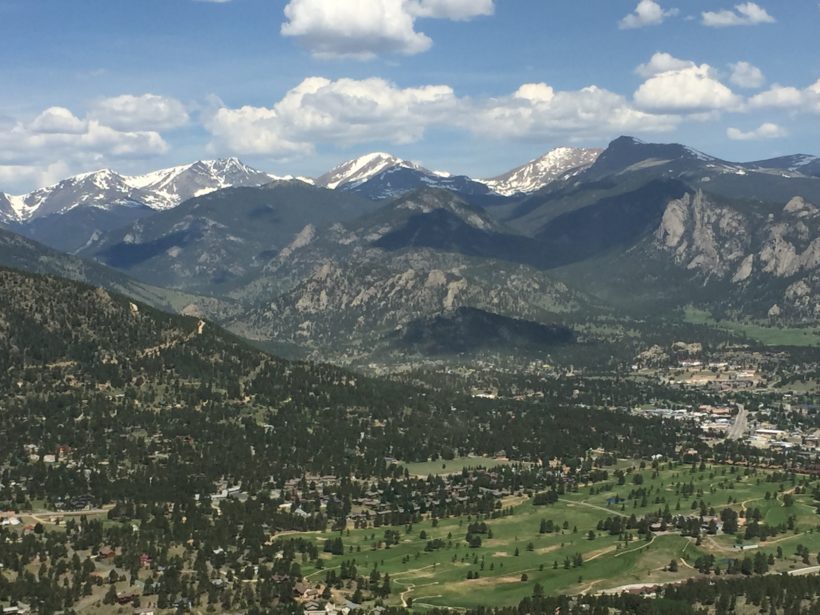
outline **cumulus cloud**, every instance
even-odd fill
[[[743,131],[734,127],[729,127],[726,131],[727,137],[733,140],[741,140],[741,141],[779,138],[787,135],[787,131],[778,125],[774,123],[767,122],[762,124],[755,129],[748,131]]]
[[[206,120],[206,127],[215,138],[217,146],[239,153],[285,156],[310,152],[315,141],[330,141],[345,145],[378,140],[405,143],[420,139],[429,125],[443,122],[459,104],[450,86],[432,85],[413,88],[401,88],[383,79],[373,78],[361,80],[345,79],[334,81],[319,77],[306,78],[272,107],[217,108]]]
[[[18,186],[25,187],[35,186],[39,187],[53,185],[71,173],[71,168],[62,160],[44,165],[7,165],[0,163],[0,186],[7,189]]]
[[[624,29],[632,29],[661,24],[667,18],[678,14],[678,9],[674,9],[664,10],[656,0],[640,0],[633,12],[627,15],[619,21],[619,28]]]
[[[296,38],[315,56],[322,58],[342,57],[366,60],[385,53],[412,55],[427,51],[433,43],[431,38],[415,29],[416,18],[444,18],[454,20],[464,20],[479,16],[493,14],[494,0],[344,0],[290,0],[283,11],[286,19],[281,28],[282,35]]]
[[[702,24],[709,27],[720,27],[749,26],[767,23],[773,23],[776,21],[764,8],[753,2],[748,2],[735,5],[734,10],[725,9],[718,11],[706,11],[701,14],[702,20]]]
[[[635,70],[636,73],[644,78],[648,78],[658,74],[670,71],[675,71],[697,67],[693,61],[679,59],[666,52],[657,52],[650,58],[649,62],[639,65]]]
[[[512,96],[492,99],[479,103],[468,113],[462,114],[459,120],[464,128],[486,137],[528,140],[547,140],[554,137],[571,138],[605,137],[625,133],[652,133],[672,130],[680,123],[680,117],[672,115],[647,113],[637,109],[622,96],[594,85],[577,90],[557,91],[543,83],[522,85]]]
[[[106,125],[119,130],[163,130],[175,128],[187,124],[189,116],[183,104],[179,101],[173,98],[147,93],[138,96],[128,94],[99,100],[92,108],[90,116]]]
[[[9,130],[0,133],[0,163],[11,164],[23,164],[45,160],[55,160],[78,157],[88,154],[93,154],[99,157],[141,158],[163,153],[169,148],[160,134],[154,131],[120,131],[102,124],[95,120],[89,120],[83,132],[45,132],[36,130],[30,125],[19,123]]]
[[[741,61],[729,65],[732,71],[729,81],[740,88],[755,89],[761,87],[765,82],[765,78],[761,70],[757,67],[745,61]]]
[[[720,82],[709,64],[700,64],[669,70],[655,74],[646,80],[633,95],[638,108],[655,112],[680,113],[699,113],[737,109],[741,104],[741,98],[732,92],[727,86]]]
[[[312,153],[315,143],[332,143],[345,146],[369,142],[409,143],[421,139],[429,128],[439,127],[471,133],[494,139],[532,140],[597,136],[604,138],[625,132],[651,133],[672,130],[681,120],[680,116],[638,110],[623,96],[596,86],[562,92],[544,83],[527,83],[506,96],[483,99],[460,97],[449,86],[437,85],[403,88],[382,79],[342,79],[334,81],[319,77],[311,77],[303,81],[272,106],[229,108],[221,104],[207,114],[205,125],[213,137],[212,150],[286,158]]]
[[[797,111],[803,111],[813,113],[820,113],[820,79],[813,84],[803,89],[790,86],[784,86],[774,83],[769,89],[749,98],[748,107],[752,109],[772,108]]]
[[[151,130],[120,130],[87,115],[83,119],[66,107],[49,107],[29,120],[17,120],[0,123],[0,180],[3,184],[21,186],[29,182],[36,185],[44,185],[75,170],[92,166],[102,166],[114,159],[142,159],[165,153],[170,148],[159,132]]]
[[[47,108],[43,111],[30,123],[29,128],[33,133],[72,134],[81,134],[87,131],[88,126],[87,122],[75,116],[68,108],[55,106]]]

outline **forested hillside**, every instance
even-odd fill
[[[400,463],[503,453],[534,468],[524,476],[515,471],[505,474],[504,483],[519,489],[526,484],[556,484],[546,462],[552,459],[579,460],[597,446],[626,457],[650,450],[671,455],[695,441],[693,434],[669,423],[569,402],[578,383],[556,381],[536,399],[496,401],[471,397],[460,392],[362,377],[332,366],[284,361],[264,354],[205,320],[165,314],[104,290],[56,278],[0,269],[0,440],[8,445],[0,448],[0,508],[37,523],[39,529],[18,542],[13,529],[0,528],[1,559],[11,572],[0,576],[0,600],[28,600],[44,613],[103,598],[90,574],[97,569],[91,559],[110,544],[118,550],[116,565],[144,584],[141,596],[154,596],[163,609],[180,599],[245,605],[257,600],[266,605],[289,603],[300,575],[296,561],[319,560],[315,544],[264,540],[263,533],[345,526],[353,499],[363,497],[370,480],[407,479]],[[257,593],[234,595],[227,584],[220,590],[195,572],[194,566],[217,573],[259,565]],[[442,493],[437,515],[496,508],[496,497],[475,491],[466,500]],[[395,524],[415,517],[396,498],[419,498],[416,486],[395,482],[386,493]],[[299,492],[315,491],[314,477],[329,477],[322,503],[306,501],[297,509],[284,485],[299,485]],[[134,524],[105,528],[98,520],[79,523],[39,511],[78,511]],[[612,396],[611,383],[600,382],[583,394],[584,401]],[[49,551],[37,577],[27,575],[24,570],[38,555]],[[153,573],[141,574],[138,559],[147,553],[157,563]],[[105,604],[123,599],[113,588],[122,580],[114,570]],[[191,549],[184,560],[175,555],[174,545],[187,540]],[[223,499],[228,488],[238,499]],[[41,518],[51,518],[46,532]],[[578,471],[592,471],[587,462]]]

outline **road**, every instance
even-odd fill
[[[811,566],[805,568],[794,570],[788,571],[787,574],[794,576],[801,576],[813,574],[820,572],[820,566]]]
[[[738,404],[738,413],[733,424],[730,428],[727,433],[726,439],[731,440],[737,440],[743,437],[747,429],[748,417],[748,412],[742,404]]]
[[[679,579],[675,580],[671,580],[623,585],[618,587],[598,591],[596,594],[601,595],[616,595],[634,589],[644,589],[662,586],[681,584],[686,583],[688,579]],[[810,566],[803,568],[794,570],[786,571],[786,574],[793,576],[801,576],[814,574],[820,571],[820,566]],[[783,571],[769,571],[765,575],[781,575]],[[700,575],[695,579],[706,579],[707,577]]]

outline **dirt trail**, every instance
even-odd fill
[[[785,507],[785,501],[780,498],[780,494],[775,493],[775,499],[779,501],[781,507]],[[796,487],[792,487],[792,488],[783,492],[782,495],[792,494],[796,491]]]
[[[585,502],[575,501],[559,498],[558,501],[566,503],[572,505],[578,505],[596,509],[619,516],[627,518],[630,516],[622,512],[596,505]]]
[[[36,523],[40,523],[44,525],[57,525],[49,519],[78,518],[84,516],[106,514],[115,506],[112,504],[108,504],[100,508],[76,511],[40,511],[28,513],[23,513],[19,515],[21,520],[30,519]]]
[[[407,588],[399,594],[403,608],[408,608],[407,598],[408,598],[410,594],[418,588],[439,585],[438,581],[433,582],[420,585],[417,585],[413,583],[405,583],[394,577],[393,580],[396,584],[405,586]],[[426,596],[428,598],[441,597],[439,596]],[[429,568],[430,566],[424,567]]]
[[[642,544],[635,548],[617,553],[614,557],[617,557],[649,547],[657,538],[657,534],[652,536],[652,539],[647,543]]]
[[[204,320],[199,320],[197,324],[196,330],[185,336],[178,338],[172,339],[152,347],[147,348],[139,352],[138,356],[143,357],[157,353],[161,351],[192,340],[197,337],[203,334],[206,324]]]
[[[617,546],[611,546],[606,548],[605,548],[595,552],[593,554],[591,557],[585,559],[584,562],[592,561],[604,555],[611,553],[616,550],[617,550]]]
[[[588,593],[594,586],[602,582],[600,581],[602,580],[596,580],[591,583],[585,588],[580,591],[579,594],[583,595]]]

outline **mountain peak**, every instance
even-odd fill
[[[602,157],[608,153],[616,152],[618,153],[637,152],[643,155],[649,155],[660,158],[696,158],[700,160],[719,160],[691,147],[676,143],[647,143],[631,136],[620,136],[612,141],[604,151]]]
[[[22,223],[32,218],[64,213],[78,206],[84,206],[105,209],[124,203],[141,204],[156,210],[169,209],[190,198],[232,186],[258,186],[273,181],[275,177],[246,165],[235,156],[213,160],[201,160],[193,163],[156,170],[142,175],[126,176],[108,168],[82,173],[66,178],[50,186],[40,188],[28,194],[14,197],[7,197],[2,205],[6,218]]]
[[[418,164],[399,158],[391,154],[383,152],[372,152],[339,164],[327,173],[319,177],[316,181],[317,185],[331,189],[335,189],[346,185],[362,183],[390,168],[399,167],[414,169],[423,169]]]
[[[245,170],[252,169],[244,164],[239,158],[231,156],[212,160],[202,160],[197,162],[213,170],[226,171]]]
[[[724,172],[731,172],[737,170],[737,166],[708,155],[693,148],[676,143],[646,143],[630,136],[621,136],[612,141],[589,169],[589,173],[597,177],[626,171],[635,168],[635,165],[652,165],[665,162],[670,163],[674,162],[690,170],[706,166],[713,171]]]
[[[504,174],[484,182],[496,192],[505,196],[510,196],[516,194],[534,192],[557,180],[568,179],[593,164],[602,151],[602,149],[562,147],[555,148],[533,160]]]
[[[645,142],[637,138],[631,136],[625,135],[621,135],[610,142],[608,148],[615,147],[629,146],[640,145],[645,145]]]

